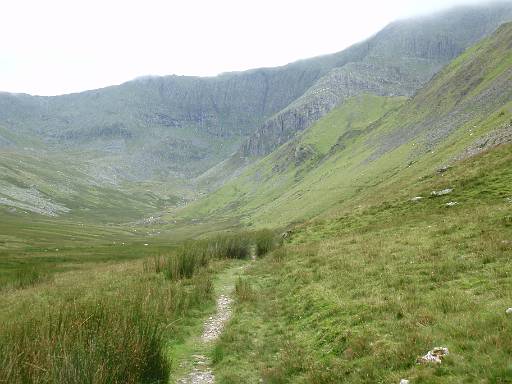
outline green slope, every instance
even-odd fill
[[[385,113],[403,103],[403,98],[389,98],[367,95],[363,95],[352,99],[332,112],[298,138],[282,146],[276,151],[250,167],[239,177],[228,183],[213,194],[186,208],[183,216],[189,218],[225,215],[230,216],[242,216],[249,215],[253,217],[252,213],[265,208],[269,203],[283,199],[283,194],[304,183],[311,173],[319,167],[324,167],[331,155],[331,149],[335,148],[336,140],[346,132],[360,129],[375,121]]]
[[[357,129],[341,131],[328,158],[309,169],[304,177],[276,198],[247,213],[257,223],[281,224],[300,214],[300,210],[324,215],[289,227],[284,245],[256,263],[238,284],[239,294],[233,317],[212,354],[217,381],[229,383],[399,383],[403,378],[413,383],[508,383],[512,381],[511,348],[512,323],[506,309],[510,307],[512,235],[512,24],[508,24],[450,64],[413,98],[392,109],[375,122]],[[327,128],[324,136],[317,132],[309,141],[303,136],[297,139],[303,147],[322,148],[324,154],[334,136]],[[450,353],[439,364],[419,364],[417,360],[436,347],[447,347]],[[261,166],[234,183],[250,183],[263,196],[272,185],[253,181]],[[212,213],[234,214],[243,212],[243,206],[226,206]],[[431,191],[454,189],[446,195],[434,196]],[[339,128],[347,126],[346,115],[342,120],[334,120]],[[329,127],[325,118],[314,126]],[[292,198],[297,191],[305,192],[301,198]],[[201,202],[189,209],[204,209]],[[286,171],[295,166],[285,161]],[[335,208],[324,211],[323,204]]]
[[[250,158],[268,153],[348,98],[366,92],[386,96],[410,96],[445,64],[469,46],[490,33],[504,21],[512,20],[512,5],[506,2],[456,8],[433,15],[394,22],[369,39],[337,53],[303,60],[274,68],[263,68],[211,77],[173,76],[139,78],[117,86],[73,94],[50,97],[0,93],[0,123],[13,134],[33,137],[45,145],[30,145],[35,149],[48,148],[54,151],[81,151],[89,153],[94,159],[94,166],[90,171],[92,176],[104,176],[132,181],[169,180],[185,183],[226,159],[235,152]],[[0,149],[6,139],[0,130]]]
[[[0,155],[0,188],[1,210],[21,214],[34,213],[49,217],[65,216],[69,219],[116,223],[137,219],[158,209],[165,202],[155,194],[141,190],[137,190],[135,186],[124,189],[122,185],[100,183],[88,176],[84,169],[83,161],[79,153],[73,154],[35,154],[30,151],[23,152],[15,151],[3,151]]]
[[[512,252],[512,145],[504,145],[456,164],[442,175],[434,171],[421,180],[410,178],[415,194],[426,197],[417,203],[408,199],[388,200],[380,195],[380,202],[361,209],[356,208],[326,220],[315,220],[293,228],[285,246],[255,264],[240,284],[249,294],[239,296],[234,315],[213,354],[217,381],[225,383],[399,383],[402,378],[421,384],[492,383],[509,383],[512,379],[512,321],[505,311],[510,307],[512,285],[510,256]],[[447,347],[450,354],[439,364],[417,364],[417,359],[435,347]],[[432,190],[443,189],[448,185],[454,188],[454,193],[441,197],[429,197]],[[445,206],[452,199],[460,203],[456,207]]]
[[[243,144],[240,153],[244,156],[257,156],[266,155],[291,138],[298,132],[310,126],[320,118],[347,99],[365,92],[383,96],[411,96],[426,83],[444,66],[468,48],[493,32],[502,22],[512,21],[512,10],[510,2],[497,2],[471,6],[463,6],[433,14],[394,22],[369,39],[346,50],[363,49],[363,55],[335,67],[322,77],[300,97],[270,119],[247,140]]]
[[[479,137],[498,128],[506,128],[511,121],[512,87],[511,58],[512,24],[506,24],[490,37],[467,51],[441,71],[430,83],[409,101],[366,96],[353,99],[347,104],[337,109],[292,141],[249,168],[240,176],[228,183],[210,196],[187,207],[180,215],[185,218],[208,216],[213,217],[239,217],[244,223],[258,226],[278,226],[317,215],[334,206],[350,209],[384,197],[401,196],[410,193],[410,180],[428,174],[434,169],[441,166],[469,146]]]

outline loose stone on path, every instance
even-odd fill
[[[203,333],[201,337],[201,341],[206,344],[215,340],[219,337],[226,323],[232,315],[232,305],[233,299],[225,294],[221,294],[217,301],[217,312],[206,320]],[[184,377],[178,380],[176,384],[215,384],[215,377],[211,368],[207,357],[203,355],[193,355],[193,368],[191,372]]]
[[[228,321],[231,315],[231,306],[233,299],[225,295],[220,295],[220,296],[217,302],[217,313],[206,321],[204,331],[202,337],[203,342],[209,342],[214,340],[218,338],[222,331],[226,322]]]
[[[192,371],[185,377],[178,380],[177,384],[212,384],[215,382],[215,378],[210,368],[208,368],[209,362],[206,356],[200,355],[194,355],[194,367]]]

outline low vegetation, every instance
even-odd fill
[[[280,239],[277,237],[276,232],[269,229],[263,229],[255,232],[253,236],[255,244],[255,248],[256,256],[259,257],[265,256],[266,254],[270,252],[280,244]]]
[[[250,234],[218,236],[207,240],[188,241],[165,255],[148,257],[144,260],[68,272],[54,275],[54,280],[45,281],[33,270],[23,270],[18,278],[12,281],[2,300],[2,307],[10,309],[0,316],[3,325],[0,331],[0,383],[142,383],[166,382],[172,367],[167,345],[183,336],[184,324],[212,305],[212,274],[224,260],[248,258],[252,242]]]
[[[255,292],[252,286],[246,278],[239,278],[236,282],[234,291],[236,298],[239,302],[242,302],[251,301],[255,299]]]
[[[510,86],[512,24],[508,24],[454,60],[409,100],[365,94],[357,95],[204,198],[197,199],[194,191],[179,191],[196,201],[179,210],[169,210],[168,204],[184,203],[159,183],[157,195],[149,191],[157,185],[143,184],[115,192],[92,184],[71,163],[59,173],[60,161],[41,163],[31,156],[3,156],[0,161],[8,185],[0,188],[3,204],[0,227],[0,384],[106,383],[163,383],[181,375],[183,357],[194,350],[191,329],[197,331],[215,308],[214,290],[222,286],[223,322],[233,315],[215,347],[202,346],[199,362],[212,362],[217,383],[398,383],[402,378],[414,383],[512,383],[512,263],[512,146],[510,140],[512,109]],[[438,364],[418,364],[418,357],[437,347],[450,353]],[[240,222],[249,228],[286,227],[285,232],[265,229],[254,232],[241,232]],[[139,219],[157,210],[167,212],[161,216]],[[81,182],[67,184],[68,176]],[[234,301],[226,294],[234,288]]]
[[[507,219],[512,209],[512,172],[509,165],[512,160],[512,146],[504,146],[459,164],[442,174],[434,174],[416,184],[416,194],[425,198],[416,202],[409,199],[389,201],[327,220],[311,222],[294,228],[290,241],[254,266],[237,286],[238,296],[245,299],[251,291],[251,300],[239,299],[231,321],[214,353],[218,381],[222,383],[299,383],[398,383],[403,377],[414,383],[511,382],[512,320],[504,311],[511,306],[512,278],[512,229]],[[416,359],[437,346],[448,347],[450,353],[441,364],[418,365]],[[429,197],[431,192],[449,186],[455,190],[443,197]],[[450,200],[460,203],[451,207],[445,206]]]

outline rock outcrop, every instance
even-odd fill
[[[443,14],[393,23],[370,39],[346,50],[347,54],[358,51],[322,77],[298,99],[268,120],[248,139],[244,142],[236,156],[241,157],[261,156],[267,154],[322,117],[349,97],[364,93],[371,93],[382,96],[410,96],[427,82],[440,68],[484,36],[492,32],[503,22],[512,19],[512,7],[504,3],[488,7],[472,7],[455,9]]]

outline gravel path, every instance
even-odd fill
[[[223,330],[225,325],[230,318],[232,313],[232,306],[233,300],[230,294],[234,288],[231,282],[221,289],[222,293],[217,300],[216,313],[208,318],[204,324],[203,332],[199,340],[200,348],[197,350],[202,350],[219,337]],[[210,367],[210,360],[204,355],[201,354],[191,355],[191,369],[188,374],[177,381],[177,384],[211,384],[215,383],[215,377]],[[246,268],[245,266],[239,268],[239,272]]]
[[[226,295],[220,295],[217,301],[217,313],[213,316],[209,317],[205,324],[204,331],[201,338],[203,342],[209,342],[214,340],[218,338],[222,331],[226,322],[228,321],[231,316],[232,311],[231,306],[233,299]]]
[[[212,384],[216,381],[213,373],[209,366],[209,362],[206,356],[202,355],[193,355],[194,361],[194,366],[191,372],[186,376],[182,378],[177,381],[178,384]]]

